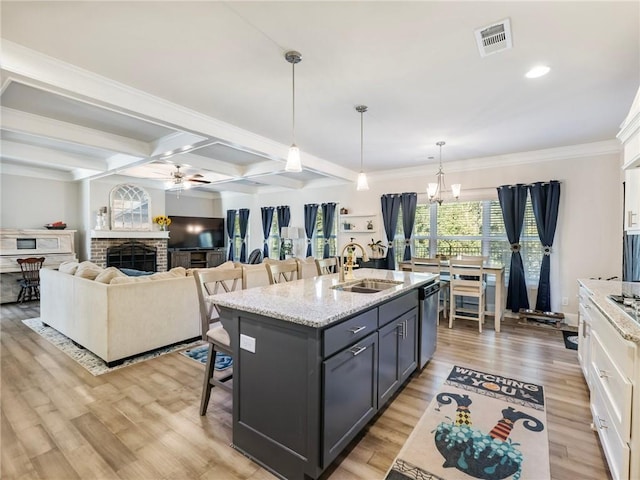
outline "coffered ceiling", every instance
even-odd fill
[[[375,183],[389,174],[423,172],[437,161],[437,141],[444,140],[443,161],[461,167],[506,160],[523,152],[579,146],[581,152],[611,144],[640,84],[640,6],[639,2],[206,2],[2,2],[1,168],[3,172],[71,180],[119,174],[163,185],[177,164],[186,175],[199,175],[198,190],[253,193],[270,188],[298,189],[316,185],[351,185],[360,169],[360,115],[354,105],[364,104],[364,168]],[[484,57],[480,56],[474,30],[509,18],[514,46],[507,50]],[[302,62],[296,65],[296,142],[302,151],[303,173],[284,173],[284,162],[292,137],[292,68],[283,55],[290,48],[302,52]],[[539,63],[551,66],[551,73],[534,81],[523,77],[528,69]]]

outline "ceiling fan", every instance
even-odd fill
[[[189,176],[180,170],[181,166],[179,165],[175,165],[176,170],[170,173],[171,176],[166,184],[167,189],[177,191],[177,196],[179,197],[181,190],[192,188],[192,184],[200,185],[205,184],[210,184],[210,181],[203,179],[205,177],[198,173]]]

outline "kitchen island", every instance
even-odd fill
[[[580,279],[579,284],[579,337],[578,358],[590,391],[590,401],[593,420],[592,427],[597,430],[613,479],[640,479],[640,319],[633,309],[617,302],[624,298],[633,304],[633,296],[640,302],[640,283]]]
[[[337,274],[317,277],[210,297],[220,306],[222,321],[230,335],[234,357],[233,399],[233,446],[280,477],[290,479],[318,478],[344,448],[387,402],[417,368],[420,321],[419,289],[438,280],[435,274],[362,269],[354,272],[356,280],[340,282]],[[375,280],[380,291],[368,293],[347,290],[361,279]]]

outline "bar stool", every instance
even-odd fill
[[[22,278],[19,282],[21,289],[18,296],[17,302],[21,303],[25,301],[38,300],[40,299],[40,294],[39,289],[40,281],[39,272],[42,267],[46,257],[29,257],[15,260],[20,266],[22,274]]]
[[[244,288],[243,269],[238,267],[231,269],[223,269],[215,268],[195,270],[194,275],[196,281],[201,317],[201,328],[203,339],[207,341],[209,345],[201,398],[200,415],[205,415],[208,405],[212,388],[216,386],[232,392],[232,373],[224,375],[219,379],[214,376],[216,356],[217,351],[230,356],[233,354],[229,335],[219,319],[218,306],[209,301],[207,297],[215,294],[234,291]]]
[[[474,259],[450,259],[450,305],[449,328],[452,328],[454,319],[467,319],[479,321],[479,332],[482,332],[482,326],[484,322],[485,312],[485,299],[486,283],[483,279],[483,258],[478,258]],[[478,297],[478,312],[465,308],[457,309],[455,296],[470,297]]]

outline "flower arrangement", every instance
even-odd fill
[[[382,245],[382,240],[374,241],[373,237],[370,244],[369,242],[368,246],[372,251],[372,257],[375,258],[380,258],[384,257],[385,252],[385,248],[383,244]]]
[[[160,230],[165,230],[171,223],[171,219],[167,216],[163,215],[160,215],[153,217],[153,222],[160,226]]]

